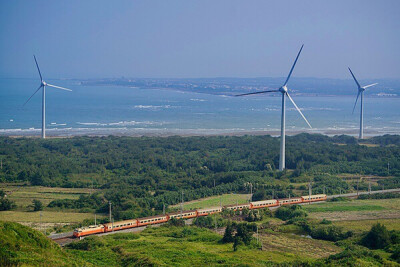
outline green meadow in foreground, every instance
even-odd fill
[[[63,248],[33,229],[11,222],[0,222],[0,266],[7,266],[19,265],[26,266],[202,266],[206,265],[213,266],[339,266],[347,265],[356,266],[398,266],[395,262],[389,260],[390,254],[382,250],[373,251],[358,245],[346,244],[357,241],[351,240],[336,244],[332,242],[307,238],[307,237],[278,231],[272,231],[267,229],[260,231],[260,239],[263,244],[263,248],[256,244],[255,239],[247,246],[243,244],[239,246],[237,251],[234,251],[232,243],[221,243],[222,236],[208,229],[191,226],[180,227],[168,225],[154,228],[149,228],[140,233],[119,233],[100,237],[93,236],[74,242]]]

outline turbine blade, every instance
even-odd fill
[[[42,85],[39,86],[39,87],[31,96],[23,105],[24,106],[28,103],[33,96],[42,88]]]
[[[365,89],[369,87],[371,87],[376,85],[379,83],[375,83],[368,85],[362,87]]]
[[[354,80],[359,88],[361,87],[354,75],[350,68],[348,67],[349,70]]]
[[[296,64],[300,54],[304,46],[304,44],[303,44],[300,49],[294,62],[287,78],[283,86],[286,86],[290,78],[294,68]]]
[[[42,82],[43,79],[41,74],[40,69],[38,65],[38,63],[34,54],[34,58],[39,74]]]
[[[50,84],[45,84],[48,86],[60,89],[69,91],[73,91],[70,89],[66,88],[58,86],[57,86]]]
[[[257,92],[247,93],[236,95],[234,96],[242,96],[249,95],[260,94],[272,92],[277,92],[280,90],[268,90],[264,91],[261,91]]]
[[[360,90],[359,90],[355,103],[353,109],[352,114],[354,114],[354,112],[358,99],[361,92]]]
[[[311,129],[312,127],[301,111],[295,103],[294,101],[286,91],[286,94],[293,104],[297,110],[306,122]]]

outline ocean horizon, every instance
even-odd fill
[[[155,136],[178,135],[230,135],[261,134],[280,135],[281,100],[279,94],[259,95],[241,97],[176,90],[172,88],[162,89],[136,88],[112,85],[82,85],[78,80],[48,80],[52,83],[74,90],[70,92],[46,87],[46,136],[115,135],[139,136],[146,135]],[[318,133],[332,135],[358,135],[360,105],[358,104],[353,115],[352,113],[357,91],[354,87],[354,96],[303,96],[292,93],[292,97],[314,128],[310,129],[289,101],[286,102],[287,114],[286,126],[287,134],[308,133]],[[40,136],[41,128],[41,90],[28,103],[22,106],[39,85],[38,79],[8,79],[2,78],[0,82],[0,136]],[[380,97],[367,95],[364,100],[364,114],[365,136],[390,134],[400,134],[400,97]]]

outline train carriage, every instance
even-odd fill
[[[121,230],[126,229],[133,228],[138,226],[138,223],[136,219],[131,219],[133,220],[116,221],[118,222],[109,223],[105,223],[104,225],[105,229],[105,232],[108,232]]]
[[[104,225],[92,225],[90,226],[78,228],[73,231],[73,236],[76,237],[80,237],[95,234],[104,233],[105,229]]]
[[[303,201],[302,197],[296,197],[295,198],[291,198],[279,199],[278,201],[280,206],[281,205],[285,205],[298,204],[303,202]]]
[[[274,200],[266,200],[253,202],[249,203],[251,204],[251,209],[263,208],[267,207],[271,207],[278,206],[279,204],[277,200],[273,199]]]
[[[138,223],[138,226],[143,226],[152,224],[156,224],[169,221],[167,215],[156,215],[158,216],[153,216],[142,218],[137,219]]]
[[[216,213],[222,212],[222,208],[220,207],[212,207],[214,208],[210,208],[198,209],[197,212],[197,216],[205,216],[210,215]]]
[[[168,215],[168,220],[172,218],[181,219],[187,219],[197,217],[197,211],[195,210],[188,210],[190,211],[186,211],[170,213]]]
[[[323,201],[327,199],[327,196],[324,194],[318,194],[316,195],[306,196],[302,196],[303,202],[308,202]]]
[[[223,207],[226,208],[228,210],[243,210],[245,208],[250,209],[251,207],[251,205],[249,204],[239,204],[237,205],[230,205]]]

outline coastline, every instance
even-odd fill
[[[280,129],[260,130],[232,129],[189,129],[143,128],[69,128],[67,129],[46,129],[46,137],[51,138],[70,138],[78,136],[100,137],[107,136],[119,136],[142,137],[160,137],[179,136],[183,137],[196,136],[222,136],[269,135],[276,137],[280,136]],[[358,136],[358,129],[352,128],[350,129],[326,129],[296,130],[286,130],[286,135],[291,136],[303,133],[316,134],[321,134],[329,136],[341,135]],[[41,129],[0,129],[0,137],[23,138],[40,138]],[[383,135],[390,134],[395,135],[400,133],[394,129],[391,131],[387,129],[365,129],[363,134],[367,137],[381,136]]]

